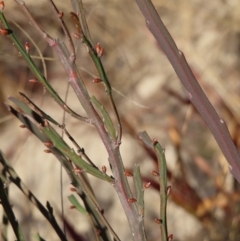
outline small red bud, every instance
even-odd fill
[[[10,33],[11,32],[7,29],[0,29],[0,33],[3,35],[9,35]]]
[[[0,11],[3,11],[4,9],[4,5],[5,7],[4,1],[1,1],[0,4]]]
[[[96,233],[99,237],[101,234],[101,230],[97,229],[96,228]]]
[[[100,59],[104,53],[104,47],[103,49],[99,43],[98,42],[95,49],[97,54]]]
[[[81,39],[82,37],[83,36],[79,33],[73,33],[73,37],[77,39]]]
[[[102,166],[102,172],[105,173],[106,173],[107,169],[106,166]]]
[[[160,224],[162,223],[162,220],[160,219],[156,219],[158,218],[154,219],[155,223]]]
[[[30,46],[28,42],[26,42],[25,45],[26,52],[29,53]]]
[[[96,83],[100,83],[102,80],[100,78],[96,78],[91,82]]]
[[[23,124],[22,124],[18,127],[22,128],[26,128],[27,127]]]
[[[44,142],[44,145],[48,147],[52,147],[53,145],[53,143],[49,141],[48,142]]]
[[[68,208],[72,209],[76,209],[76,207],[72,205]]]
[[[156,138],[155,137],[152,141],[153,145],[156,145],[158,142]]]
[[[172,241],[173,239],[173,234],[170,234],[168,237],[168,241]]]
[[[32,83],[37,83],[39,82],[35,79],[30,79],[29,82]]]
[[[76,173],[82,173],[83,171],[83,169],[78,167],[76,169],[75,167],[72,171]]]
[[[129,171],[125,171],[125,175],[128,177],[132,177],[133,175],[133,173]]]
[[[128,201],[129,203],[133,203],[137,201],[136,200],[135,198],[129,198]]]
[[[145,188],[149,188],[149,187],[151,184],[151,182],[149,182],[145,184],[144,187]]]
[[[61,11],[58,12],[58,17],[61,18],[63,17],[64,13]]]
[[[159,176],[159,173],[156,171],[152,171],[152,175],[155,176]]]
[[[75,192],[76,192],[76,188],[71,187],[70,190],[70,191]]]
[[[51,150],[47,149],[43,151],[46,153],[51,153]]]
[[[50,126],[49,122],[45,119],[44,120],[44,127],[45,127],[49,128]]]

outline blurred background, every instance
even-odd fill
[[[156,157],[138,141],[137,132],[146,130],[152,138],[157,138],[166,151],[169,183],[173,188],[168,203],[168,231],[174,235],[174,240],[202,240],[207,241],[240,240],[240,200],[239,185],[229,173],[227,163],[205,124],[194,108],[189,102],[187,94],[166,58],[147,29],[143,18],[135,2],[124,0],[85,0],[84,4],[91,34],[94,43],[100,43],[104,48],[105,52],[102,60],[114,90],[114,96],[123,125],[123,141],[121,149],[126,170],[132,170],[136,163],[140,164],[144,182],[151,181],[152,185],[145,193],[145,223],[149,240],[159,240],[159,227],[153,220],[159,216],[159,197],[157,180],[151,175],[151,171],[156,169]],[[235,144],[239,147],[240,101],[239,97],[240,83],[240,5],[238,0],[223,1],[191,0],[168,1],[155,0],[154,3],[163,21],[190,65],[201,86],[220,116],[226,121]],[[61,205],[60,164],[51,155],[44,152],[44,146],[26,130],[19,128],[20,122],[12,117],[5,107],[4,102],[10,103],[8,96],[19,97],[18,92],[23,92],[48,114],[58,121],[63,123],[63,111],[43,89],[41,85],[29,83],[29,79],[35,78],[8,38],[0,35],[0,147],[23,180],[43,203],[50,201],[59,220],[61,222]],[[67,102],[72,109],[85,115],[72,89],[67,87],[67,77],[61,64],[53,51],[30,24],[21,10],[13,0],[7,0],[5,4],[5,15],[15,33],[23,44],[28,41],[30,45],[30,53],[51,84],[63,99],[67,96]],[[10,198],[20,223],[28,240],[33,240],[33,235],[38,232],[48,240],[59,240],[39,213],[14,186],[10,184]],[[95,178],[91,178],[98,199],[105,211],[106,216],[122,240],[131,240],[131,235],[127,222],[116,194],[106,183],[100,182]],[[81,122],[66,115],[65,122],[68,130],[91,158],[99,167],[106,165],[109,170],[106,152],[93,127]],[[102,84],[93,84],[92,80],[97,73],[83,45],[75,41],[77,52],[77,63],[89,92],[99,98],[106,108],[111,109]],[[53,37],[65,40],[64,34],[47,1],[25,0],[27,5],[43,29]],[[71,186],[67,176],[63,172],[63,192],[65,216],[70,225],[88,240],[92,237],[87,218],[73,210],[69,210],[70,203],[67,198]],[[56,5],[64,12],[64,18],[72,34],[75,30],[69,14],[72,11],[70,1],[55,0]]]

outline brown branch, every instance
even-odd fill
[[[147,27],[151,32],[164,52],[171,64],[179,78],[189,94],[189,98],[192,103],[198,111],[206,123],[223,153],[229,164],[230,171],[236,179],[240,182],[240,158],[236,148],[233,142],[227,127],[224,121],[220,118],[212,105],[206,96],[198,83],[189,66],[185,58],[183,53],[178,49],[174,41],[159,16],[155,8],[150,0],[136,0],[136,4],[137,3],[142,13],[145,18]]]
[[[92,124],[94,124],[101,138],[108,153],[109,157],[109,161],[112,169],[113,175],[115,180],[113,185],[118,195],[121,202],[130,226],[132,234],[133,239],[136,241],[142,241],[146,240],[146,236],[143,223],[144,225],[143,219],[141,219],[138,213],[137,204],[129,201],[133,196],[130,189],[128,182],[125,175],[125,172],[119,148],[119,145],[112,141],[106,130],[103,122],[97,113],[92,104],[87,90],[82,80],[79,72],[75,64],[69,57],[69,53],[64,43],[58,40],[52,38],[45,32],[42,29],[34,19],[27,8],[24,2],[20,0],[15,0],[22,8],[22,9],[26,14],[28,18],[36,29],[56,52],[63,65],[68,76],[68,80],[75,92],[80,102],[87,114],[90,119]]]

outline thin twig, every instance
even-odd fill
[[[63,12],[60,12],[55,4],[53,0],[48,0],[51,4],[54,12],[55,12],[58,19],[61,24],[63,30],[68,40],[70,49],[71,51],[70,50],[70,55],[71,61],[75,61],[76,57],[75,49],[73,41],[71,36],[65,23],[63,19]]]
[[[139,138],[143,141],[145,145],[153,150],[156,154],[158,161],[158,172],[157,172],[159,180],[160,185],[160,219],[155,219],[160,225],[160,229],[161,241],[168,241],[167,219],[167,199],[168,195],[167,178],[167,169],[164,149],[163,149],[156,139],[151,140],[147,133],[145,131],[143,132],[138,133]],[[170,186],[169,189],[170,191]]]
[[[87,123],[92,123],[90,122],[92,121],[87,118],[81,116],[76,113],[67,106],[56,92],[52,87],[45,77],[40,71],[36,65],[33,61],[31,57],[26,51],[24,47],[22,45],[18,40],[15,35],[10,29],[10,27],[3,13],[4,12],[0,12],[0,20],[5,28],[9,31],[9,37],[16,47],[20,53],[26,61],[29,67],[38,80],[46,89],[54,99],[59,105],[59,106],[65,110],[72,116],[77,119],[78,119]],[[24,8],[25,4],[23,1],[15,0],[18,3],[22,6],[23,6],[23,9],[26,9],[25,12],[27,16],[29,15],[31,16],[29,12],[26,8]],[[43,36],[48,40],[49,44],[53,44],[55,42],[44,32],[43,31]],[[39,32],[41,28],[38,25],[38,27]]]
[[[76,15],[79,16],[80,16],[81,21],[81,25],[83,28],[83,32],[84,34],[87,38],[92,45],[92,42],[90,33],[86,19],[85,15],[85,11],[84,9],[82,0],[71,0],[73,9],[74,9]]]
[[[2,205],[5,212],[9,221],[10,222],[17,239],[17,240],[21,241],[25,241],[26,240],[24,237],[18,222],[14,214],[12,209],[11,204],[10,204],[4,189],[4,185],[2,180],[0,177],[0,197],[1,205]],[[1,152],[0,154],[0,160],[1,158]]]
[[[1,239],[2,241],[6,241],[10,240],[8,238],[8,234],[9,220],[6,214],[6,212],[3,212],[2,215],[2,224],[0,228],[1,230]],[[7,181],[7,174],[5,170],[1,168],[2,169],[1,172],[1,177],[0,177],[4,183],[7,183],[8,179]],[[7,186],[3,189],[5,189],[6,196],[8,197],[9,190],[8,183]],[[1,152],[0,150],[0,154],[1,156]]]
[[[42,63],[43,71],[44,76],[47,78],[47,69],[45,61],[46,59],[44,58],[42,53],[40,49],[36,43],[27,31],[20,26],[16,21],[12,20],[11,21],[12,23],[23,32],[23,33],[30,41],[36,49],[39,55],[39,57]]]
[[[112,90],[112,88],[105,70],[101,61],[101,57],[99,56],[98,55],[92,44],[82,30],[82,26],[81,26],[79,18],[75,13],[71,12],[71,16],[76,26],[78,33],[80,37],[80,41],[84,43],[86,45],[87,49],[88,52],[98,72],[100,80],[105,86],[105,91],[108,96],[110,102],[117,120],[118,129],[118,133],[117,144],[120,145],[122,136],[122,126],[119,114],[117,108],[113,99]]]
[[[64,241],[68,241],[67,240],[64,234],[57,223],[53,214],[53,213],[48,211],[40,202],[34,195],[27,187],[22,181],[13,168],[6,158],[3,155],[1,151],[0,152],[0,161],[4,167],[5,171],[9,174],[10,178],[10,182],[11,180],[23,193],[38,209],[42,214],[49,222],[50,223],[60,239],[60,240]]]

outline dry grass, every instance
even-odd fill
[[[137,140],[137,131],[147,130],[152,137],[156,137],[165,148],[173,190],[172,200],[169,201],[169,231],[174,234],[175,240],[193,239],[198,240],[239,240],[239,230],[235,229],[239,219],[239,202],[238,185],[234,183],[228,173],[226,162],[202,120],[188,102],[187,95],[165,57],[146,28],[143,19],[134,1],[103,0],[99,1],[86,0],[90,28],[94,42],[100,42],[105,48],[105,55],[103,61],[112,84],[120,93],[114,93],[124,125],[124,137],[121,149],[126,168],[131,169],[136,161],[141,163],[144,177],[150,178],[150,173],[155,164]],[[240,6],[238,0],[226,1],[210,1],[205,0],[185,1],[164,1],[156,0],[154,3],[178,46],[184,53],[202,87],[220,115],[226,120],[236,144],[239,144],[240,102],[239,98],[240,78],[239,64],[240,44]],[[18,173],[44,203],[49,199],[56,210],[60,211],[59,166],[54,159],[43,152],[43,146],[24,130],[19,130],[17,121],[12,119],[3,104],[9,94],[16,96],[18,91],[24,92],[30,96],[48,113],[61,122],[63,113],[48,95],[44,95],[41,87],[32,85],[27,82],[32,76],[25,64],[9,41],[0,36],[0,116],[1,148],[13,163]],[[32,38],[44,57],[52,59],[44,59],[47,69],[47,76],[60,95],[64,97],[66,90],[66,78],[60,64],[46,44],[29,24],[14,2],[7,0],[6,5],[6,15],[9,20],[14,20]],[[49,228],[45,221],[41,219],[32,206],[26,205],[26,201],[15,189],[11,188],[12,202],[29,240],[33,239],[32,234],[38,230],[48,240],[57,240],[55,236],[49,233]],[[69,130],[86,150],[90,156],[99,166],[107,164],[107,157],[103,147],[92,128],[67,116],[66,121]],[[100,190],[97,194],[110,220],[123,240],[129,240],[129,229],[124,224],[125,218],[114,193],[109,191],[109,187],[92,179],[95,186]],[[28,0],[38,20],[51,35],[63,37],[61,30],[47,3]],[[153,220],[158,214],[158,194],[153,188],[146,193],[146,224],[149,240],[157,240],[159,230]],[[82,74],[91,93],[100,96],[104,102],[103,88],[91,83],[94,70],[83,47],[79,44],[78,53],[78,65],[85,70]],[[69,194],[69,182],[64,175],[64,194],[67,218],[72,221],[76,219],[84,233],[89,234],[84,217],[73,217],[68,208],[69,204],[65,197]],[[67,21],[70,25],[68,1],[55,1],[65,13]],[[23,42],[30,41],[23,31],[12,22],[11,26]],[[79,105],[71,89],[68,95],[68,103],[79,112]],[[32,46],[31,55],[39,56],[38,51]],[[36,59],[41,69],[44,69],[42,61]]]

